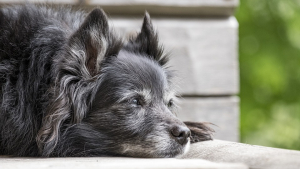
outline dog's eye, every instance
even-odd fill
[[[141,101],[138,99],[133,99],[132,102],[133,105],[136,106],[141,106]]]
[[[174,101],[172,99],[170,100],[169,101],[167,105],[168,107],[172,107],[174,105]]]

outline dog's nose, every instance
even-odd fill
[[[173,137],[174,135],[175,140],[179,143],[183,145],[187,143],[188,141],[189,136],[190,138],[191,133],[189,129],[186,126],[176,125],[171,128],[171,133]]]

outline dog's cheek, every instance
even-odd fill
[[[151,146],[158,151],[169,151],[170,147],[172,147],[173,144],[174,146],[174,141],[172,140],[167,132],[164,131],[166,130],[162,127],[159,127],[155,129],[155,130],[148,134],[148,135],[146,140],[154,145]]]
[[[127,156],[142,157],[160,158],[165,157],[174,157],[183,153],[184,151],[184,147],[180,146],[175,140],[171,138],[165,127],[165,124],[161,124],[157,121],[153,120],[153,124],[149,125],[152,121],[148,121],[148,127],[142,129],[143,136],[140,138],[135,139],[137,140],[132,140],[132,142],[127,142],[122,145],[123,149],[123,154]]]
[[[134,137],[128,137],[122,144],[122,154],[126,156],[139,157],[163,157],[158,155],[165,151],[169,144],[169,139],[167,139],[164,127],[158,122],[151,112],[145,112],[147,111],[142,109],[140,110],[133,110],[132,113],[129,113],[125,122],[126,126],[126,131],[130,130],[131,133],[136,133],[132,135]]]
[[[151,128],[150,123],[147,123],[147,119],[146,114],[147,114],[146,110],[142,109],[128,109],[127,113],[123,117],[125,118],[122,118],[122,125],[123,123],[125,127],[126,125],[126,130],[129,131],[131,131],[133,133],[145,133],[145,130],[147,130],[147,128]]]
[[[134,109],[118,107],[119,108],[111,109],[110,111],[104,110],[100,113],[96,113],[89,118],[89,122],[94,128],[100,132],[102,132],[106,133],[106,134],[117,142],[125,142],[123,141],[129,142],[139,140],[141,141],[144,138],[141,138],[142,135],[148,131],[145,131],[151,127],[147,125],[145,121],[144,112],[142,111],[140,112]]]

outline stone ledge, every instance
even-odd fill
[[[93,169],[130,169],[208,169],[248,169],[245,165],[241,164],[229,163],[216,163],[204,160],[198,159],[150,159],[128,158],[118,158],[98,157],[93,158],[0,158],[0,168],[11,169],[67,169],[80,169],[84,168]]]
[[[254,169],[300,169],[300,151],[291,150],[275,148],[260,146],[246,144],[219,140],[214,140],[212,141],[207,141],[191,144],[190,151],[183,157],[188,159],[195,158],[203,159],[215,162],[219,162],[240,163],[246,164],[249,168]]]

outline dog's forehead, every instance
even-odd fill
[[[114,66],[116,67],[121,74],[123,79],[123,86],[130,90],[145,94],[148,93],[164,96],[166,92],[169,91],[170,86],[167,74],[165,69],[163,68],[155,61],[146,56],[141,55],[125,51],[120,51]]]

